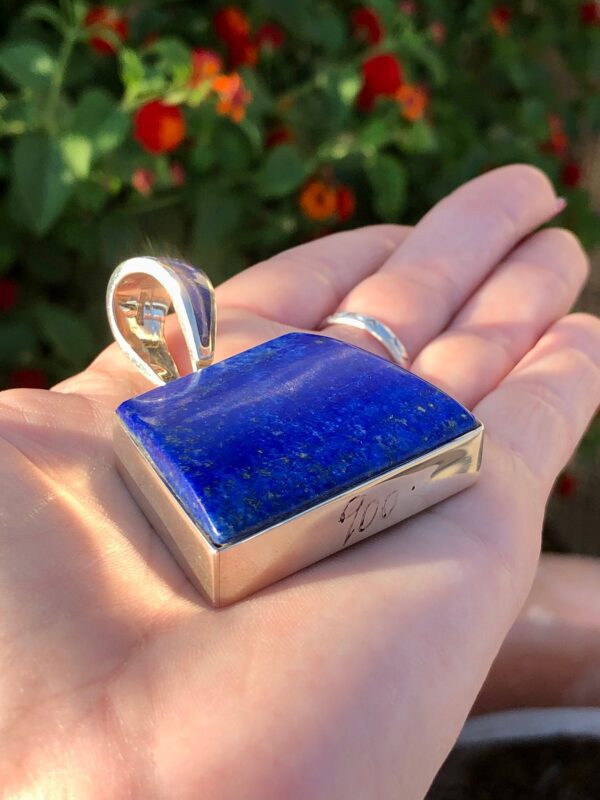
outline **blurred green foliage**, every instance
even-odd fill
[[[498,7],[487,0],[466,2],[373,0],[368,5],[380,30],[361,28],[358,4],[314,1],[251,0],[229,22],[229,33],[219,33],[215,15],[224,10],[224,4],[169,1],[120,3],[109,9],[66,0],[56,3],[4,2],[0,51],[0,178],[4,189],[0,203],[0,372],[3,384],[53,382],[82,367],[107,338],[102,299],[109,271],[123,258],[146,250],[182,255],[205,268],[216,283],[252,262],[326,231],[385,220],[414,223],[434,202],[465,180],[497,165],[522,160],[542,167],[570,200],[563,220],[590,246],[599,234],[586,192],[579,187],[578,148],[600,129],[600,99],[595,82],[600,74],[599,26],[572,0],[523,0]],[[402,70],[402,83],[419,89],[424,106],[411,115],[393,94],[381,92],[369,110],[361,106],[360,94],[365,88],[364,62],[380,53],[390,54]],[[157,99],[178,110],[153,146],[147,144],[163,125],[164,107],[157,108],[150,130],[140,132],[140,110]],[[326,215],[331,191],[347,188],[356,206]],[[217,72],[231,81],[219,92],[205,51],[221,60]],[[325,196],[300,199],[308,181],[322,186]],[[238,74],[246,96],[226,96]]]

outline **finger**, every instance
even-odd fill
[[[587,276],[588,260],[579,242],[570,232],[559,229],[545,229],[534,234],[517,247],[472,296],[444,333],[427,345],[411,367],[414,371],[447,391],[471,408],[501,381],[529,350],[548,327],[570,310]]]
[[[338,233],[287,250],[246,270],[222,284],[217,290],[217,300],[219,308],[231,307],[244,309],[267,318],[297,327],[313,329],[338,306],[341,300],[353,286],[378,269],[407,235],[408,228],[395,225],[376,225]]]
[[[600,706],[600,559],[546,554],[541,558],[532,590],[522,611],[504,643],[476,703],[476,714],[504,708],[543,706]]]
[[[587,314],[573,314],[557,322],[497,388],[476,407],[475,412],[486,425],[487,434],[508,449],[512,454],[533,476],[544,493],[548,493],[557,475],[568,460],[600,402],[600,320]]]
[[[417,225],[379,270],[352,289],[338,308],[376,317],[392,328],[405,344],[412,359],[435,336],[439,334],[482,281],[518,242],[562,209],[549,181],[541,171],[526,165],[512,165],[488,173],[466,184],[436,205]],[[359,343],[367,341],[366,335],[338,327],[326,331],[337,336],[341,334]]]

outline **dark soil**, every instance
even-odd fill
[[[458,749],[452,753],[442,768],[425,800],[600,800],[600,743],[596,740],[558,738],[549,742],[540,743],[530,742],[516,745],[498,744],[479,748],[469,751]]]

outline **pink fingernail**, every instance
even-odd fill
[[[566,208],[567,204],[567,200],[563,197],[558,197],[556,200],[554,215],[555,216],[559,214]]]

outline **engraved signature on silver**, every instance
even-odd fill
[[[341,514],[338,521],[343,525],[349,522],[349,524],[343,546],[347,545],[354,533],[363,533],[371,527],[377,518],[384,520],[393,512],[398,500],[398,490],[393,490],[382,501],[378,499],[370,499],[364,495],[355,495],[348,501]]]

